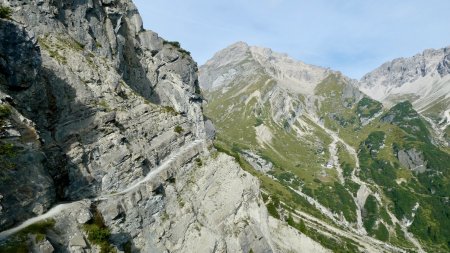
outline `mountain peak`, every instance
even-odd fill
[[[441,100],[442,96],[447,96],[450,92],[450,56],[450,47],[446,47],[439,49],[427,49],[420,53],[408,58],[398,58],[384,64],[373,71],[363,76],[360,82],[360,86],[363,91],[374,99],[384,102],[385,104],[392,105],[402,100],[407,99],[411,101],[416,109],[421,110],[433,103]]]
[[[412,82],[427,75],[434,75],[438,74],[442,77],[450,73],[450,46],[439,49],[427,49],[411,57],[401,58],[397,58],[391,61],[385,63],[371,72],[365,75],[361,78],[361,82],[366,86],[374,86],[378,84],[385,86],[393,86],[398,87],[408,82]],[[378,77],[384,76],[383,81]]]
[[[253,75],[255,71],[263,72],[277,82],[278,85],[296,93],[308,94],[312,94],[316,85],[322,81],[331,71],[325,68],[307,64],[303,62],[296,60],[284,53],[278,53],[269,48],[254,46],[250,46],[244,42],[236,42],[217,53],[200,68],[200,73],[207,73],[210,75],[200,75],[200,85],[207,89],[215,88],[229,84],[237,77],[232,73],[236,73],[245,66],[245,70],[241,71],[240,78],[244,74],[248,76]]]
[[[227,48],[249,48],[249,46],[246,42],[242,41],[238,41],[228,46]]]

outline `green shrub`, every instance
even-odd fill
[[[162,110],[167,113],[169,113],[173,115],[178,115],[178,113],[173,107],[169,106],[166,106],[162,107]]]
[[[199,84],[197,80],[194,82],[194,87],[195,91],[194,89],[195,94],[201,95],[202,93],[202,91]]]
[[[12,11],[12,9],[11,8],[6,6],[0,5],[0,18],[5,19],[11,19]]]
[[[170,45],[176,48],[180,48],[181,46],[179,42],[177,41],[168,41],[164,40],[163,43],[163,45]]]
[[[4,143],[6,144],[0,143],[0,168],[3,169],[10,170],[16,168],[16,164],[14,162],[12,158],[16,157],[17,153],[17,151],[14,146],[13,144],[9,143]]]
[[[195,161],[197,165],[197,166],[201,167],[203,165],[203,161],[199,158],[196,158]]]
[[[373,195],[369,195],[364,206],[363,215],[363,222],[364,226],[369,233],[369,234],[373,234],[373,228],[379,215],[378,214],[378,205],[376,199]]]
[[[178,133],[176,134],[181,134],[184,130],[181,126],[177,125],[174,129],[174,132]]]
[[[86,233],[87,231],[89,241],[90,241],[98,245],[102,244],[105,241],[109,239],[110,235],[110,231],[106,228],[99,227],[98,225],[94,224],[87,224],[85,227]]]
[[[93,220],[89,223],[84,225],[84,229],[86,233],[88,236],[88,240],[94,244],[98,245],[101,249],[100,253],[115,253],[116,251],[114,247],[110,244],[109,240],[111,235],[110,230],[106,227],[104,223],[103,218],[99,212],[95,212]]]
[[[255,122],[254,126],[257,127],[263,124],[263,120],[260,118],[256,118],[256,124]]]
[[[191,53],[189,51],[182,49],[180,43],[177,41],[168,41],[164,40],[163,43],[163,45],[170,45],[177,49],[179,49],[177,50],[183,54],[183,56],[185,55],[189,55],[189,57]]]
[[[11,110],[9,106],[7,105],[0,105],[0,119],[3,118],[5,118],[11,115]]]
[[[123,246],[124,253],[131,253],[132,251],[132,243],[133,242],[130,241],[126,242]]]
[[[388,241],[389,239],[389,232],[383,223],[379,223],[378,228],[378,229],[374,231],[374,234],[376,238],[382,241]]]
[[[110,106],[107,102],[107,101],[102,99],[102,100],[99,101],[98,104],[102,109],[108,112],[111,111],[111,107]]]
[[[280,216],[277,210],[275,205],[273,205],[275,204],[271,202],[266,205],[268,211],[271,216],[277,219],[280,219]]]

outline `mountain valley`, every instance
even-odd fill
[[[133,252],[242,252],[246,253],[299,252],[450,252],[450,48],[428,50],[410,58],[400,58],[384,64],[356,81],[341,72],[305,63],[269,49],[238,42],[218,52],[200,68],[190,54],[177,42],[163,39],[155,32],[144,29],[139,11],[131,0],[42,0],[36,1],[0,0],[0,252],[128,253]]]
[[[372,89],[377,90],[383,77],[374,78],[381,70],[365,76],[361,82],[346,77],[339,72],[308,65],[268,49],[249,46],[241,41],[221,51],[200,68],[200,82],[206,98],[205,115],[214,122],[217,129],[216,146],[235,156],[242,166],[261,180],[263,192],[270,201],[267,206],[271,215],[291,223],[295,227],[302,222],[303,232],[318,240],[327,233],[322,231],[317,236],[316,224],[307,218],[295,215],[300,211],[325,221],[332,226],[350,231],[357,239],[340,235],[334,238],[328,235],[322,240],[333,241],[328,247],[335,251],[342,250],[342,244],[347,245],[343,252],[357,251],[369,236],[376,239],[375,251],[417,251],[444,252],[448,250],[448,215],[449,163],[448,142],[442,139],[442,128],[446,123],[445,114],[449,107],[443,100],[431,101],[429,106],[435,102],[444,108],[433,117],[418,106],[417,100],[402,101],[395,105],[388,99],[382,99],[369,89],[368,83],[373,84]],[[445,74],[440,80],[428,85],[434,88],[437,82],[442,87],[425,94],[422,100],[427,100],[431,97],[446,97],[448,84]],[[425,64],[430,73],[438,73],[446,61],[446,55],[441,53],[438,58],[433,53],[432,66]],[[396,84],[400,89],[411,82],[405,79],[403,83]],[[408,97],[410,93],[402,93],[398,96]],[[389,87],[390,82],[381,83]],[[448,52],[444,49],[438,52]]]

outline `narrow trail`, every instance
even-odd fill
[[[168,169],[171,164],[184,154],[193,149],[198,145],[203,144],[205,140],[201,139],[198,139],[184,146],[172,155],[156,168],[148,173],[144,178],[132,184],[123,190],[117,193],[103,195],[95,198],[80,200],[68,203],[63,204],[59,204],[55,206],[45,213],[41,215],[31,218],[25,221],[19,225],[13,228],[0,232],[0,242],[6,239],[10,236],[29,226],[38,222],[46,220],[55,216],[64,211],[77,207],[78,205],[82,205],[83,202],[87,200],[98,201],[102,201],[128,193],[136,189],[143,184],[151,180],[164,170]]]
[[[64,204],[60,204],[55,206],[48,211],[46,213],[36,217],[31,218],[25,221],[18,226],[1,232],[0,235],[0,241],[6,239],[10,236],[29,226],[41,221],[48,219],[56,215],[65,210],[67,210],[76,207],[76,206],[81,204],[82,201],[76,201],[70,203]]]

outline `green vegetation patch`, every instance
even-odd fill
[[[181,47],[180,43],[177,41],[168,41],[164,40],[163,43],[163,45],[169,45],[175,48],[184,55],[182,56],[184,57],[186,55],[190,56],[191,54],[190,52],[182,48]]]
[[[17,155],[17,148],[11,143],[4,143],[0,141],[0,168],[4,170],[0,170],[0,173],[5,173],[5,169],[7,171],[15,168],[16,166],[14,159]]]
[[[324,235],[320,233],[315,229],[308,229],[305,224],[301,218],[297,223],[293,218],[290,213],[287,222],[290,226],[298,230],[312,239],[319,243],[326,248],[338,253],[355,253],[360,252],[356,243],[346,238],[334,238]]]
[[[5,19],[11,19],[12,11],[12,9],[11,8],[6,6],[0,5],[0,18]]]
[[[195,161],[197,166],[199,167],[203,166],[203,162],[201,158],[196,158]]]
[[[178,126],[175,126],[174,131],[175,132],[178,134],[181,134],[184,130],[180,125],[176,125]]]
[[[2,118],[6,118],[10,116],[12,112],[11,113],[11,108],[7,105],[0,105],[0,121]]]
[[[365,118],[370,118],[374,116],[381,111],[383,107],[381,103],[367,97],[364,97],[357,103],[356,112],[360,117]]]
[[[332,211],[336,213],[342,213],[347,221],[352,222],[356,222],[356,206],[352,197],[348,191],[338,182],[334,182],[334,186],[325,185],[321,185],[318,189],[314,190],[306,189],[303,191],[310,193],[307,195],[310,195],[319,201],[323,205],[327,207]]]
[[[450,193],[450,155],[432,143],[427,124],[413,108],[410,102],[402,102],[393,107],[381,117],[379,123],[367,127],[368,134],[366,139],[360,144],[358,155],[361,167],[360,176],[368,182],[374,182],[379,185],[384,199],[387,203],[386,207],[400,220],[408,218],[412,223],[408,230],[418,237],[426,249],[431,252],[447,252],[450,248],[450,206],[448,200]],[[368,198],[365,208],[364,224],[368,232],[381,240],[389,240],[394,243],[408,247],[402,232],[395,228],[395,237],[392,229],[390,234],[385,225],[393,225],[385,209],[378,207],[373,199]],[[419,173],[406,168],[402,168],[397,157],[400,150],[411,150],[422,155],[427,170]],[[377,222],[377,220],[384,220],[384,222]]]
[[[163,106],[162,109],[163,112],[174,115],[175,116],[179,114],[173,107],[169,106]]]
[[[87,235],[87,239],[92,243],[100,247],[101,250],[100,253],[116,253],[116,249],[111,245],[110,240],[111,233],[108,227],[104,223],[103,217],[101,215],[98,211],[95,211],[93,219],[89,223],[84,225],[83,228]]]
[[[412,105],[409,101],[405,101],[398,104],[391,108],[380,120],[395,125],[399,127],[409,134],[409,139],[414,140],[419,140],[425,142],[430,142],[430,133],[425,123],[419,114],[414,110]]]

